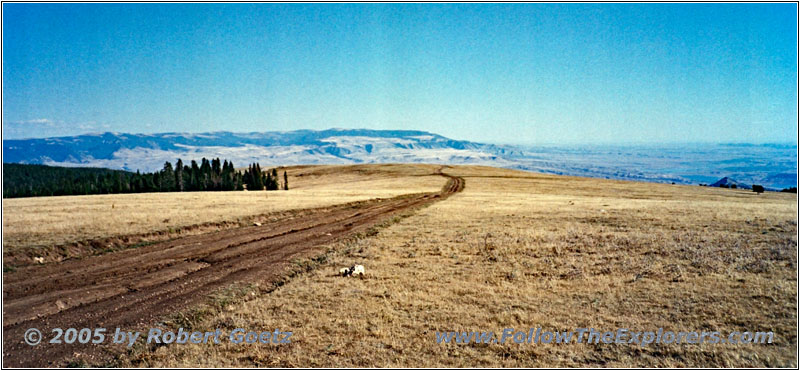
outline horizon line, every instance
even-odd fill
[[[4,142],[8,140],[31,140],[71,138],[83,136],[93,136],[109,134],[116,135],[154,136],[167,134],[184,135],[195,135],[224,133],[233,134],[278,133],[289,133],[301,131],[315,132],[334,131],[364,131],[387,132],[421,132],[434,135],[453,140],[470,142],[482,144],[513,146],[546,146],[607,145],[629,146],[646,145],[751,145],[755,146],[778,145],[787,145],[798,146],[798,141],[796,137],[794,141],[767,141],[763,142],[731,141],[645,141],[566,141],[558,142],[552,141],[504,142],[500,141],[496,142],[491,141],[481,142],[468,139],[459,139],[445,136],[431,131],[418,129],[383,129],[330,127],[326,129],[267,130],[263,131],[239,131],[221,130],[192,132],[188,131],[142,132],[97,131],[70,135],[34,137],[2,138]]]

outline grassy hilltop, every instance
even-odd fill
[[[796,367],[797,229],[796,194],[768,193],[757,195],[751,191],[554,176],[475,166],[445,167],[445,172],[465,178],[465,190],[378,230],[374,235],[330,245],[324,258],[296,262],[298,274],[269,294],[240,285],[211,296],[208,305],[187,309],[166,320],[166,325],[200,330],[244,328],[294,331],[291,345],[242,344],[178,345],[136,349],[120,356],[117,365],[160,367],[220,366],[231,367],[544,367],[548,366],[631,367]],[[258,214],[440,189],[445,180],[431,174],[438,165],[361,165],[288,168],[293,189],[287,192],[234,192],[89,196],[4,200],[4,248],[25,256],[73,241],[111,236],[124,236],[227,221],[251,222]],[[532,326],[558,332],[587,326],[609,332],[621,327],[639,331],[773,331],[776,339],[772,345],[690,344],[641,346],[625,344],[436,344],[435,331],[500,331],[509,327],[526,330]],[[356,263],[365,265],[367,276],[363,280],[337,277],[338,268]],[[63,259],[54,248],[47,259]]]
[[[760,195],[742,191],[552,176],[481,167],[458,167],[447,170],[466,179],[465,191],[382,230],[375,237],[333,247],[327,262],[271,293],[225,307],[192,324],[196,328],[232,327],[293,329],[295,342],[283,346],[199,345],[174,345],[136,354],[126,364],[162,367],[207,366],[450,367],[642,366],[749,367],[796,366],[796,283],[797,255],[795,195],[773,193]],[[587,327],[611,331],[623,327],[639,331],[774,331],[777,340],[771,345],[628,345],[436,344],[435,331],[501,331],[506,327],[560,330]],[[367,280],[336,278],[337,269],[357,261],[367,267]]]

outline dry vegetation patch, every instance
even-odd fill
[[[376,236],[331,246],[326,262],[274,291],[224,308],[191,324],[196,329],[276,329],[295,332],[290,345],[249,344],[173,345],[131,354],[122,360],[123,365],[162,367],[214,366],[359,367],[509,367],[584,366],[615,367],[796,367],[797,227],[795,195],[663,185],[541,175],[478,167],[457,167],[445,171],[466,177],[466,190],[380,231]],[[775,341],[772,345],[688,344],[672,345],[584,344],[436,344],[436,331],[501,331],[509,327],[525,330],[535,326],[556,332],[586,327],[611,331],[621,327],[639,331],[758,331],[774,331]],[[355,263],[365,265],[367,279],[337,278],[337,268]]]
[[[180,235],[202,233],[223,228],[235,227],[248,222],[255,216],[271,216],[291,210],[321,207],[376,198],[388,198],[403,194],[438,191],[446,181],[434,173],[438,166],[430,165],[357,165],[353,166],[302,166],[283,168],[289,175],[290,191],[254,192],[241,191],[225,192],[190,192],[20,198],[3,199],[3,234],[4,264],[17,265],[5,258],[18,252],[26,257],[54,255],[49,250],[54,246],[62,246],[63,250],[71,249],[61,245],[74,244],[100,251],[121,245],[162,240]],[[59,255],[70,255],[69,250]]]

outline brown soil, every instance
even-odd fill
[[[235,283],[269,284],[283,277],[290,270],[292,260],[320,254],[320,246],[350,237],[405,211],[441,200],[463,189],[464,179],[440,173],[450,179],[441,192],[398,196],[319,209],[257,226],[229,229],[205,234],[189,236],[145,246],[39,266],[29,266],[3,274],[3,367],[43,367],[64,366],[68,359],[78,356],[97,365],[111,358],[116,350],[108,346],[116,328],[128,331],[155,324],[170,314],[206,300],[208,294]],[[106,328],[106,341],[102,345],[80,344],[49,344],[52,328]],[[43,340],[38,346],[30,346],[23,341],[23,335],[28,328],[37,328],[43,332]]]

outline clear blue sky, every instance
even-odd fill
[[[17,4],[3,5],[3,126],[5,138],[56,136],[102,131],[143,133],[173,131],[262,131],[329,128],[420,129],[459,139],[501,143],[742,142],[797,142],[797,8],[795,4],[496,4]]]

